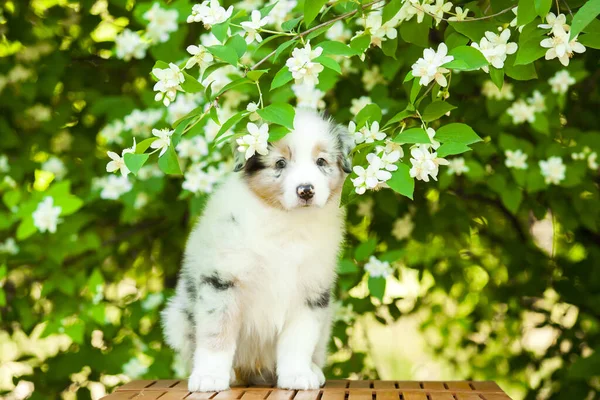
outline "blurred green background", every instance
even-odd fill
[[[588,158],[600,149],[599,52],[592,47],[572,60],[567,70],[576,82],[567,94],[552,93],[548,80],[563,68],[556,60],[507,69],[504,95],[481,91],[490,81],[486,75],[453,74],[450,102],[459,107],[448,120],[467,122],[484,140],[463,156],[469,169],[463,174],[441,169],[438,182],[417,182],[413,201],[388,190],[369,192],[348,206],[348,236],[340,262],[335,321],[327,377],[433,380],[446,379],[496,380],[513,398],[597,399],[600,392],[600,212],[598,168]],[[164,175],[156,165],[145,166],[136,178],[106,178],[107,151],[117,151],[150,135],[151,127],[165,127],[204,102],[202,95],[190,96],[166,109],[154,99],[150,71],[156,60],[180,61],[186,58],[185,48],[207,33],[201,24],[185,24],[192,5],[188,0],[156,1],[162,8],[178,10],[178,28],[165,42],[149,46],[142,56],[125,60],[115,55],[115,38],[126,28],[136,32],[146,29],[144,14],[154,2],[132,0],[3,0],[0,4],[0,328],[0,395],[7,399],[99,398],[127,380],[184,377],[182,366],[163,342],[158,314],[173,291],[186,237],[208,194],[182,189],[182,177]],[[386,58],[377,48],[369,51],[364,62],[355,57],[344,64],[342,76],[324,71],[320,84],[328,111],[343,124],[372,99],[390,116],[404,108],[409,94],[401,82],[425,46],[437,44],[455,32],[445,24],[423,36],[410,35],[416,24],[413,19],[397,41],[396,58]],[[536,89],[545,94],[546,111],[536,114],[536,123],[515,126],[505,112],[514,98],[529,96]],[[56,234],[37,232],[30,215],[47,195],[63,208]],[[544,184],[536,161],[559,155],[567,165],[566,179],[558,185]],[[519,147],[529,155],[530,172],[506,168],[504,151]],[[477,12],[501,10],[517,1],[456,2]],[[257,94],[251,90],[226,97],[224,109],[242,109]],[[230,149],[211,150],[214,169],[229,168]],[[281,22],[302,14],[302,4],[285,0],[290,9],[276,9]],[[288,87],[269,93],[268,85],[262,90],[267,98],[293,102],[294,92]],[[189,134],[210,138],[220,127],[205,121]],[[360,27],[349,22],[327,38],[345,40]],[[385,277],[373,276],[369,257],[390,263]],[[252,55],[256,62],[283,41],[273,40]],[[235,2],[236,8],[251,10],[262,7],[263,0]],[[329,12],[338,13],[356,6],[356,2],[341,1]],[[497,22],[508,26],[514,14],[499,15]],[[597,19],[587,35],[599,35]],[[568,1],[574,10],[585,2]]]

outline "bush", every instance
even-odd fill
[[[357,333],[355,322],[369,316],[386,325],[415,314],[432,351],[454,366],[456,377],[499,380],[517,398],[592,398],[600,388],[596,375],[600,365],[600,211],[597,153],[600,148],[598,70],[600,0],[518,1],[502,0],[451,3],[440,0],[343,1],[245,0],[225,7],[214,0],[194,6],[189,0],[159,1],[118,0],[72,1],[31,0],[3,2],[0,77],[0,192],[3,204],[0,208],[0,389],[14,398],[33,397],[98,397],[125,377],[165,378],[183,374],[162,340],[157,310],[172,292],[185,239],[204,202],[232,166],[234,151],[250,155],[270,142],[289,133],[295,113],[291,104],[325,110],[355,133],[354,170],[345,182],[342,203],[348,207],[348,239],[339,266],[338,300],[328,377],[378,376],[371,355],[350,344]]]

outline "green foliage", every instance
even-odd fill
[[[1,4],[0,130],[0,394],[9,393],[21,379],[36,385],[32,398],[91,397],[96,384],[111,390],[123,375],[152,379],[184,374],[163,340],[158,313],[173,291],[185,241],[204,204],[231,165],[235,140],[248,134],[249,122],[269,125],[269,141],[276,141],[294,129],[295,104],[300,103],[300,79],[285,63],[304,48],[321,53],[305,61],[322,66],[314,92],[304,102],[328,111],[343,126],[353,121],[357,145],[352,152],[353,165],[367,170],[373,157],[399,155],[388,164],[389,179],[358,195],[354,171],[344,182],[340,203],[347,208],[347,237],[340,260],[328,377],[378,377],[409,380],[413,376],[389,376],[389,369],[365,347],[363,322],[391,325],[412,318],[427,338],[429,352],[452,370],[452,378],[496,380],[516,398],[597,398],[600,324],[600,194],[596,156],[600,148],[598,66],[600,1],[568,0],[569,9],[549,0],[458,2],[443,18],[469,7],[468,21],[436,21],[429,13],[417,14],[402,0],[385,1],[380,21],[368,2],[303,1],[258,30],[262,41],[250,41],[243,25],[257,6],[226,1],[235,6],[231,17],[210,27],[186,21],[193,4],[187,0],[34,1],[9,1]],[[587,52],[573,53],[566,68],[540,45],[550,31],[539,27],[548,12],[561,12]],[[471,45],[501,28],[511,29],[510,41],[519,47],[499,65]],[[443,40],[452,59],[427,81],[417,66],[426,49],[436,50]],[[154,6],[177,12],[174,29],[156,39],[148,17]],[[158,72],[174,66],[182,73],[163,107]],[[190,55],[186,46],[203,44],[212,60],[186,68]],[[416,167],[419,149],[429,152],[432,174],[422,177]],[[125,51],[117,42],[128,33],[138,38],[142,52]],[[276,2],[259,3],[261,17],[280,15]],[[565,173],[546,174],[554,157],[558,157]],[[36,213],[45,207],[54,215],[55,228]],[[516,26],[511,25],[513,5],[519,4]],[[330,22],[345,16],[333,29]],[[541,336],[552,338],[540,345]]]

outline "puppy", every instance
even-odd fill
[[[246,161],[239,161],[236,167],[238,173],[230,175],[208,201],[202,217],[189,238],[175,295],[162,313],[166,342],[188,360],[192,371],[188,383],[189,391],[221,391],[236,383],[273,384],[285,389],[316,389],[325,382],[321,368],[325,361],[331,321],[330,294],[335,280],[337,259],[344,228],[344,210],[338,206],[345,175],[351,171],[349,155],[354,142],[346,130],[312,111],[297,109],[292,132],[279,141],[269,144],[269,153],[264,156],[256,154]]]

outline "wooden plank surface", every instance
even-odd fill
[[[279,389],[269,386],[241,386],[233,387],[229,390],[216,393],[190,393],[187,388],[187,380],[141,380],[130,382],[116,389],[115,392],[105,397],[104,400],[511,400],[494,381],[407,381],[335,380],[327,381],[323,388],[317,390],[301,391]]]

